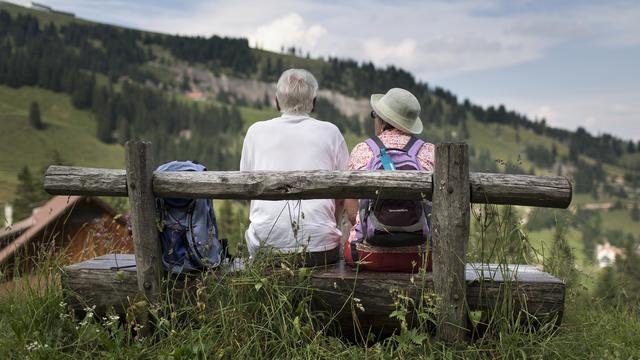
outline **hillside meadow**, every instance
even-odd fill
[[[343,337],[331,313],[314,311],[311,307],[312,290],[309,281],[309,269],[289,266],[274,270],[269,259],[248,264],[242,272],[231,274],[203,274],[199,276],[196,296],[191,301],[175,303],[166,298],[150,309],[155,328],[154,336],[143,338],[136,335],[141,326],[134,315],[142,303],[133,299],[126,315],[111,311],[99,315],[89,303],[82,312],[72,312],[67,305],[68,299],[60,288],[59,277],[64,265],[62,258],[43,255],[34,274],[9,279],[14,286],[4,286],[0,296],[0,358],[65,359],[103,358],[116,359],[223,359],[234,358],[270,359],[381,359],[445,358],[484,359],[632,359],[640,356],[640,321],[637,316],[637,307],[600,298],[585,283],[590,274],[576,271],[570,259],[563,257],[563,251],[553,251],[544,260],[544,268],[567,281],[568,288],[562,324],[557,328],[551,323],[532,327],[512,313],[508,305],[499,302],[485,319],[471,314],[474,326],[485,329],[483,336],[475,336],[472,341],[448,346],[437,341],[429,324],[437,315],[430,310],[431,299],[418,313],[423,320],[415,327],[402,327],[389,338],[377,338],[371,334],[355,338]],[[403,322],[409,308],[400,291],[396,303],[396,310],[389,315]],[[497,239],[498,253],[513,251],[504,238]],[[568,240],[556,233],[553,237],[554,249],[561,249]],[[367,309],[358,309],[355,298],[344,304],[357,313]],[[481,241],[472,239],[472,246],[478,246]]]

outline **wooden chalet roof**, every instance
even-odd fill
[[[115,216],[116,212],[108,203],[96,197],[76,196],[55,196],[39,208],[34,209],[32,216],[15,224],[20,226],[22,233],[6,245],[0,249],[0,265],[10,259],[15,252],[31,242],[35,238],[49,225],[55,222],[61,216],[65,214],[71,209],[80,201],[84,199],[90,201],[99,207],[108,215]],[[124,224],[124,220],[119,218],[116,220]],[[8,238],[9,234],[4,234]]]

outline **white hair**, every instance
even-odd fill
[[[278,81],[276,87],[276,96],[282,113],[299,114],[312,112],[313,107],[313,100],[316,96],[318,87],[317,79],[308,71],[303,69],[290,69],[283,72]]]

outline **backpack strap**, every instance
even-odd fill
[[[381,149],[385,147],[381,140],[376,136],[375,136],[365,140],[365,142],[369,147],[373,153],[374,157],[380,157]]]
[[[412,135],[409,141],[405,146],[403,149],[403,151],[407,152],[408,155],[412,157],[416,157],[419,152],[421,148],[426,142],[423,140],[413,136]]]

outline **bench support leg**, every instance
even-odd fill
[[[137,272],[138,290],[146,298],[149,303],[155,303],[159,300],[162,271],[161,260],[161,251],[156,222],[155,198],[152,190],[153,166],[150,142],[136,141],[130,141],[125,144],[125,153],[127,176],[127,186],[130,210],[130,220],[132,228]],[[141,336],[149,335],[150,329],[150,323],[143,324]]]
[[[437,329],[438,338],[448,343],[454,343],[466,340],[469,334],[466,322],[467,313],[465,272],[466,254],[470,223],[470,195],[468,145],[460,143],[443,143],[436,147],[432,217],[433,257],[433,271],[434,289],[439,298],[438,305],[439,323]]]

